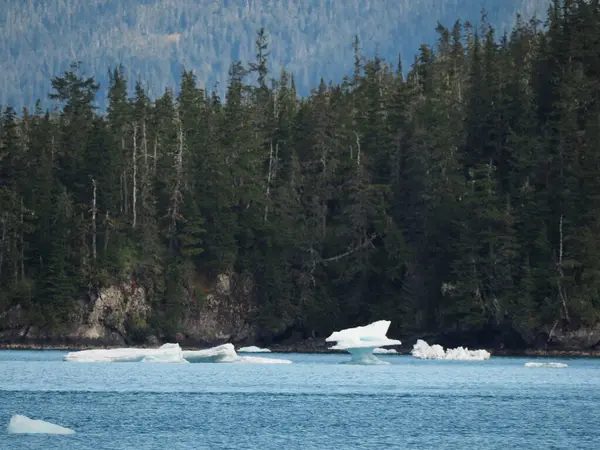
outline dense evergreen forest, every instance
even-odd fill
[[[33,107],[39,97],[43,110],[53,104],[47,98],[52,76],[67,71],[72,60],[81,61],[100,85],[95,102],[100,113],[106,111],[107,68],[123,64],[126,77],[134,81],[142,77],[146,93],[153,99],[162,94],[165,86],[171,86],[178,95],[181,67],[194,71],[200,85],[218,89],[219,95],[225,96],[229,67],[233,61],[254,61],[254,43],[256,31],[262,27],[269,33],[269,70],[278,75],[281,67],[294,74],[298,94],[305,97],[319,82],[319,77],[339,81],[352,69],[352,42],[356,34],[362,39],[362,54],[395,59],[401,52],[406,69],[420,43],[434,43],[436,21],[450,25],[457,17],[476,22],[482,9],[487,11],[489,22],[502,32],[512,27],[517,12],[526,17],[545,12],[551,0],[344,0],[127,0],[2,0],[3,12],[0,16],[0,104]]]
[[[198,87],[193,72],[184,71],[177,97],[169,90],[151,102],[139,81],[134,96],[129,98],[123,67],[111,70],[107,115],[95,112],[96,81],[76,67],[53,80],[51,98],[61,102],[60,112],[4,110],[0,126],[0,312],[20,303],[37,326],[56,327],[68,325],[74,302],[97,288],[131,276],[150,288],[155,320],[143,325],[175,332],[189,302],[202,302],[202,291],[189,295],[191,274],[251,273],[258,310],[255,321],[264,330],[279,334],[291,326],[315,335],[381,318],[393,320],[394,334],[421,332],[514,333],[528,343],[557,328],[576,329],[598,324],[600,308],[600,0],[554,0],[545,22],[519,19],[511,35],[497,36],[483,16],[480,26],[457,22],[449,28],[439,25],[436,46],[422,45],[406,79],[398,64],[362,57],[360,40],[355,41],[354,71],[339,85],[321,83],[308,98],[298,98],[292,75],[268,73],[269,41],[265,30],[258,31],[255,61],[231,65],[226,99]]]

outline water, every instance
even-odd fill
[[[0,449],[112,449],[262,449],[505,449],[509,446],[525,449],[600,449],[600,359],[551,359],[569,364],[568,369],[524,368],[524,362],[543,359],[494,357],[485,362],[419,361],[407,356],[380,356],[393,364],[386,366],[365,366],[339,365],[350,355],[270,355],[294,360],[292,365],[102,363],[69,363],[61,361],[64,351],[0,351]],[[22,414],[72,428],[78,433],[70,436],[6,435],[6,426],[13,414]]]

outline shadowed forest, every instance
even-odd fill
[[[98,83],[75,64],[65,74],[52,78],[51,99],[61,103],[59,112],[4,108],[0,124],[0,313],[19,304],[34,325],[57,330],[70,324],[76,301],[103,286],[132,278],[148,288],[153,313],[149,323],[133,324],[138,333],[178,333],[183,314],[206,297],[191,281],[199,273],[213,278],[222,273],[247,274],[253,280],[251,296],[258,306],[255,322],[265,336],[277,336],[292,328],[314,336],[383,318],[393,320],[391,334],[433,332],[477,336],[482,342],[509,341],[516,345],[545,342],[555,330],[575,330],[598,325],[600,310],[600,0],[555,0],[544,20],[519,20],[510,35],[497,35],[484,17],[476,27],[459,21],[450,27],[438,26],[436,46],[422,45],[406,77],[399,63],[362,57],[360,40],[355,41],[354,69],[339,85],[320,83],[307,98],[298,97],[292,73],[270,73],[268,29],[257,32],[255,61],[231,64],[225,98],[199,88],[193,72],[184,71],[177,96],[169,88],[158,99],[150,100],[141,81],[126,80],[122,66],[111,70],[107,114],[99,114],[94,105]],[[133,97],[128,96],[128,82],[135,86]]]

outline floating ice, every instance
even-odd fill
[[[186,351],[183,352],[183,358],[192,363],[221,363],[234,362],[239,358],[232,343],[228,343],[211,348],[202,350]]]
[[[293,361],[273,358],[262,358],[246,356],[239,356],[236,352],[233,345],[229,343],[203,350],[183,351],[178,344],[167,343],[156,349],[123,348],[87,350],[69,353],[62,359],[66,361],[85,362],[133,362],[156,363],[231,363],[235,362],[266,364],[288,364]]]
[[[376,348],[375,348],[373,352],[375,354],[398,354],[398,351],[395,349]]]
[[[271,358],[260,357],[242,356],[238,356],[239,359],[233,362],[245,363],[256,364],[291,364],[292,362],[291,360]]]
[[[289,364],[293,362],[289,360],[271,358],[242,356],[238,356],[232,343],[228,343],[219,346],[203,350],[189,351],[183,351],[183,357],[191,363],[244,363],[267,364]]]
[[[490,353],[485,350],[470,350],[467,348],[459,347],[452,349],[448,349],[445,351],[443,347],[437,344],[431,346],[426,342],[419,339],[413,347],[411,353],[415,358],[422,359],[449,360],[486,360],[490,358]]]
[[[386,337],[391,321],[381,320],[367,325],[346,329],[332,333],[326,340],[326,342],[338,342],[330,349],[339,350],[347,350],[351,355],[351,360],[347,363],[362,364],[390,364],[380,360],[373,354],[376,348],[391,345],[400,345],[402,341],[390,339]]]
[[[269,353],[272,351],[267,348],[262,348],[255,346],[250,346],[246,347],[243,347],[239,349],[238,348],[238,353]]]
[[[178,344],[167,343],[156,349],[121,348],[111,349],[102,349],[86,350],[68,353],[63,359],[64,361],[87,362],[158,362],[183,363],[187,362],[183,358],[183,352]]]
[[[49,434],[62,435],[75,434],[75,431],[61,426],[44,421],[31,419],[22,415],[13,415],[10,421],[7,430],[8,434]]]
[[[543,367],[554,368],[564,368],[568,367],[568,365],[564,363],[550,362],[528,362],[524,364],[524,366],[530,368],[539,368]]]

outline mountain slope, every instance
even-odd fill
[[[181,68],[194,70],[200,82],[211,89],[217,83],[223,88],[226,83],[229,63],[238,59],[244,62],[253,60],[256,31],[263,25],[270,36],[271,64],[275,74],[284,66],[295,75],[299,93],[305,95],[310,87],[317,85],[320,75],[337,82],[352,66],[352,43],[356,34],[360,37],[364,53],[371,57],[377,50],[382,57],[395,60],[401,52],[405,64],[409,64],[421,43],[432,43],[435,39],[434,30],[438,20],[448,27],[457,19],[478,22],[482,8],[487,11],[489,22],[501,31],[512,25],[517,11],[529,18],[534,12],[543,17],[549,0],[350,0],[311,0],[300,2],[288,0],[133,0],[126,2],[111,0],[6,0],[8,13],[0,16],[0,104],[31,107],[39,97],[48,105],[49,78],[67,69],[70,62],[82,61],[87,72],[95,76],[104,88],[107,84],[107,68],[123,63],[130,79],[140,78],[149,83],[150,93],[155,95],[170,87],[178,85]],[[104,107],[102,95],[98,102]]]

